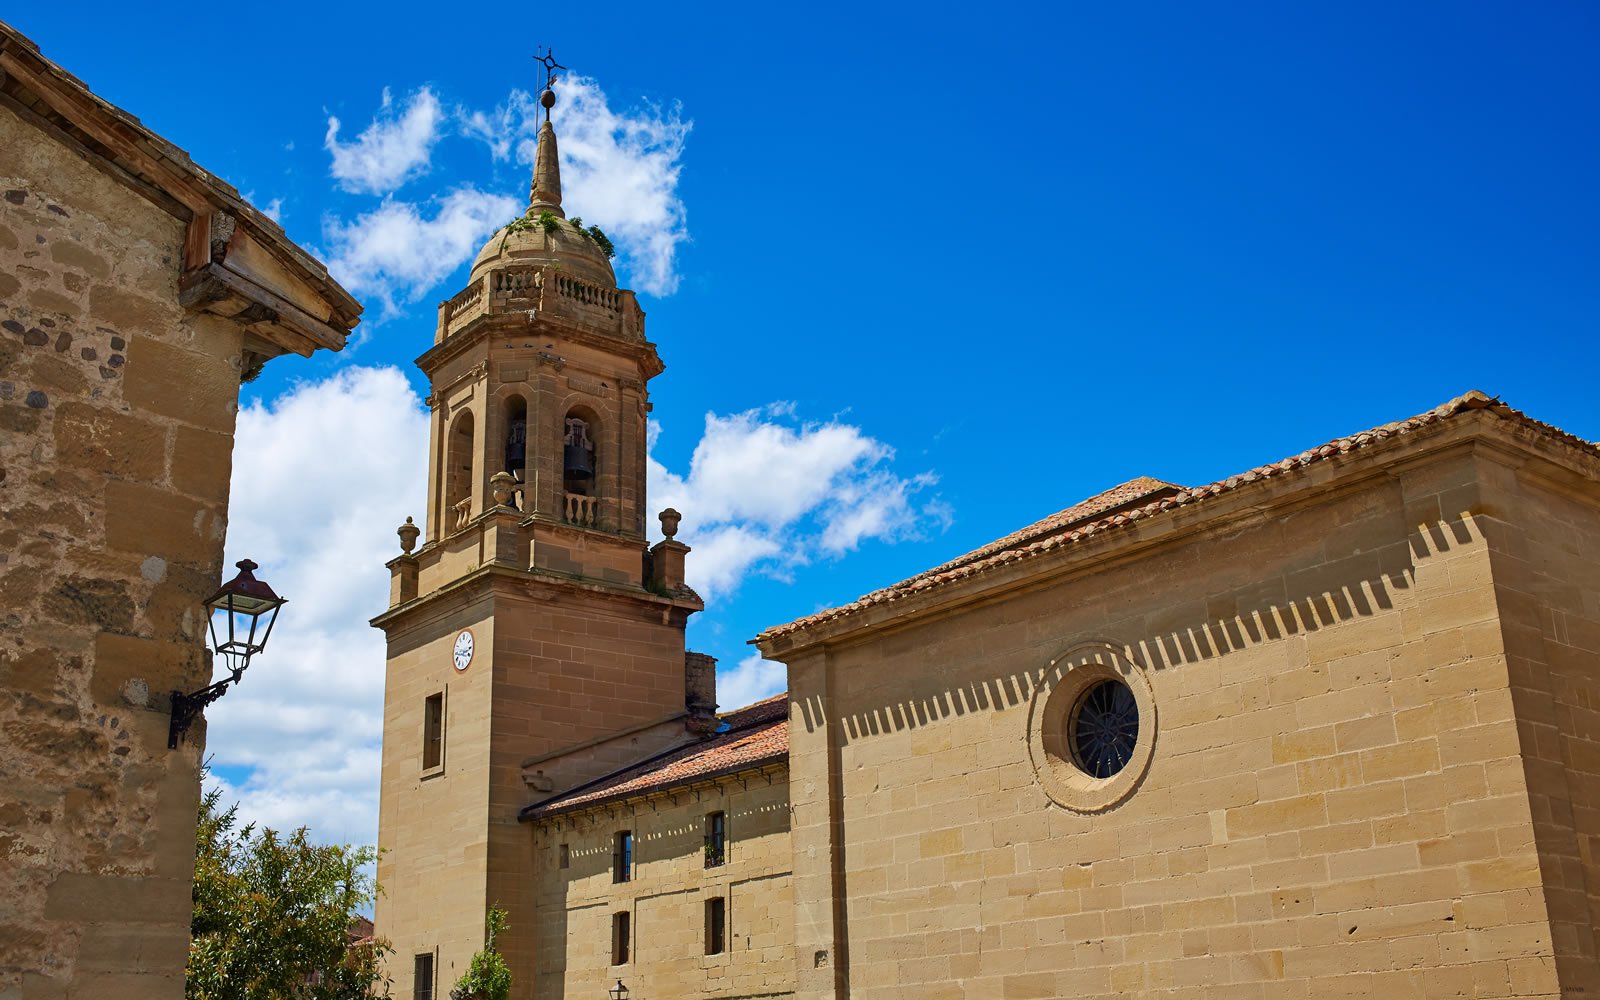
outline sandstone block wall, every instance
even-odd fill
[[[482,819],[489,807],[490,714],[493,687],[495,626],[491,600],[482,596],[439,608],[423,630],[391,634],[385,689],[381,777],[378,881],[384,890],[375,907],[376,934],[388,938],[395,950],[388,967],[397,997],[412,997],[415,955],[432,954],[437,983],[434,995],[443,998],[481,944],[487,902],[488,832]],[[436,693],[444,695],[444,738],[442,766],[424,771],[422,753],[425,700]],[[456,637],[464,628],[473,631],[476,644],[473,660],[465,671],[456,671],[451,655]]]
[[[1545,901],[1551,923],[1556,967],[1565,996],[1600,994],[1600,499],[1592,484],[1541,478],[1537,472],[1494,467],[1485,491],[1489,512],[1482,518],[1491,552],[1495,597],[1501,621]],[[1478,901],[1490,920],[1521,905],[1519,895],[1509,893]]]
[[[208,317],[187,317],[177,303],[184,225],[0,106],[0,774],[0,996],[22,1000],[68,996],[181,997],[187,949],[202,720],[177,751],[168,750],[169,691],[208,682],[202,601],[219,585],[239,376],[240,334],[235,327]]]
[[[769,779],[761,776],[676,792],[672,797],[628,801],[586,812],[540,821],[533,832],[537,910],[538,977],[529,996],[600,996],[620,978],[636,996],[746,998],[794,995],[794,900],[791,882],[787,774],[777,773]],[[728,849],[726,864],[706,869],[703,851],[706,815],[720,810],[727,815]],[[723,897],[727,916],[726,952],[705,955],[705,900]],[[613,837],[619,830],[631,830],[635,838],[635,870],[632,882],[612,882]],[[630,913],[632,952],[626,965],[612,965],[612,917],[620,911]],[[560,867],[562,844],[567,847],[568,867]]]
[[[1466,449],[1349,485],[1320,469],[1322,493],[1119,561],[1108,545],[1105,561],[1039,589],[1018,588],[999,601],[795,658],[790,669],[799,991],[803,996],[1028,997],[1127,995],[1206,997],[1558,996],[1556,955],[1580,955],[1590,812],[1531,799],[1523,744],[1541,737],[1519,721],[1497,601],[1483,484],[1494,464]],[[1031,704],[1053,658],[1089,639],[1124,648],[1151,689],[1156,733],[1150,767],[1123,802],[1098,812],[1077,812],[1051,800],[1033,767],[1028,734]],[[1553,671],[1539,682],[1567,704],[1563,726],[1586,735],[1589,680]],[[1567,587],[1575,632],[1595,609],[1592,594]],[[1572,511],[1552,513],[1550,537],[1570,537]],[[1579,662],[1546,639],[1538,651],[1549,661]],[[1568,891],[1552,912],[1544,886],[1555,881]],[[1583,761],[1581,744],[1539,744]],[[1571,802],[1589,802],[1587,787],[1568,786]]]
[[[663,622],[660,605],[540,584],[531,593],[509,588],[496,603],[496,676],[488,820],[491,847],[489,893],[511,912],[513,925],[505,936],[504,950],[514,970],[526,980],[536,973],[538,958],[532,920],[536,907],[536,859],[529,851],[529,827],[517,820],[521,808],[543,795],[525,784],[522,764],[529,758],[574,748],[683,714],[685,698],[685,662],[683,622]],[[582,751],[575,757],[588,759],[591,770],[582,770],[578,758],[551,765],[577,784],[615,770],[616,745],[608,755]],[[641,732],[633,760],[642,759],[684,737],[682,722],[672,729]]]
[[[377,933],[389,938],[397,950],[390,969],[399,995],[410,995],[414,955],[434,951],[441,989],[454,982],[482,942],[483,909],[492,902],[508,910],[510,926],[499,945],[520,981],[530,983],[536,971],[534,857],[519,811],[542,794],[524,781],[524,761],[540,757],[546,774],[570,788],[684,738],[684,655],[682,626],[662,622],[658,604],[542,584],[511,575],[478,580],[386,624],[389,634],[379,846],[388,853],[378,872],[387,894],[376,907]],[[443,774],[421,774],[423,704],[427,696],[446,690],[446,727]],[[477,648],[471,667],[459,674],[450,660],[453,643],[462,628],[473,629]],[[630,729],[638,734],[617,743],[595,744]],[[556,754],[580,747],[571,759]]]

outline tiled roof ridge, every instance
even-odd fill
[[[787,723],[787,691],[718,716],[731,727],[698,742],[678,746],[617,769],[560,794],[521,809],[522,819],[536,819],[630,798],[697,781],[750,770],[788,758]]]
[[[736,729],[766,721],[773,717],[787,714],[788,692],[784,691],[738,708],[718,713],[718,718]]]
[[[1183,487],[1148,476],[1140,476],[1103,491],[944,563],[910,577],[896,586],[902,586],[947,572],[1023,543],[1072,527],[1157,492],[1181,491]]]
[[[975,575],[1001,565],[1029,558],[1107,531],[1123,528],[1141,519],[1237,489],[1244,485],[1298,471],[1318,462],[1383,443],[1420,430],[1467,411],[1484,410],[1534,430],[1569,447],[1600,457],[1600,445],[1538,420],[1479,390],[1470,390],[1424,413],[1340,438],[1273,463],[1257,467],[1204,486],[1180,490],[1176,494],[1063,531],[1048,530],[1038,537],[1018,539],[1002,549],[963,564],[962,558],[949,563],[947,572],[929,571],[868,594],[850,603],[764,630],[754,641],[792,634],[823,623],[839,619]]]

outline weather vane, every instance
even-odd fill
[[[550,110],[555,102],[555,96],[553,92],[553,85],[556,79],[555,71],[568,69],[553,59],[553,49],[547,46],[542,53],[531,57],[537,62],[541,63],[546,69],[546,80],[540,96],[540,104],[545,110],[547,123],[550,119]]]

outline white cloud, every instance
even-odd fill
[[[384,89],[379,113],[353,142],[343,143],[337,138],[342,122],[336,117],[329,116],[324,146],[332,155],[331,174],[347,191],[380,194],[393,191],[406,181],[427,172],[432,148],[440,137],[445,117],[439,100],[426,86],[412,95],[398,112],[389,88]]]
[[[282,224],[284,199],[280,197],[269,200],[265,205],[261,206],[261,211],[275,222]]]
[[[268,405],[253,403],[239,413],[227,547],[229,561],[249,557],[261,565],[258,574],[288,599],[269,643],[237,687],[208,709],[208,752],[221,767],[248,769],[248,778],[224,788],[227,801],[241,800],[241,816],[282,829],[308,824],[319,839],[375,844],[385,649],[383,636],[366,621],[387,607],[389,579],[383,564],[399,552],[395,529],[408,514],[421,520],[425,505],[427,411],[398,369],[349,367],[324,381],[302,383]]]
[[[430,170],[433,145],[453,132],[485,143],[494,160],[516,160],[531,169],[536,131],[543,112],[528,92],[513,90],[506,103],[489,112],[458,108],[448,117],[434,93],[424,86],[399,106],[386,88],[379,115],[353,142],[339,142],[340,120],[330,116],[325,145],[332,155],[332,176],[348,191],[386,195],[380,205],[349,220],[333,214],[323,219],[324,255],[334,276],[352,292],[383,304],[381,320],[420,300],[473,256],[494,230],[526,209],[526,176],[521,177],[516,196],[486,192],[469,181],[428,202],[394,198],[393,193],[403,182]],[[666,296],[678,287],[677,248],[688,239],[684,207],[677,190],[685,139],[692,127],[676,106],[666,110],[654,105],[615,112],[594,80],[576,76],[563,79],[554,115],[562,157],[564,204],[568,215],[603,228],[619,251],[619,266],[639,291]]]
[[[822,424],[797,424],[793,404],[776,404],[728,416],[707,413],[704,434],[692,455],[688,476],[676,475],[651,456],[647,489],[655,508],[675,507],[684,517],[679,537],[695,549],[686,566],[691,584],[707,598],[732,591],[753,570],[782,578],[794,566],[808,562],[813,552],[836,558],[868,539],[889,541],[916,536],[928,522],[947,528],[950,508],[937,498],[919,506],[915,496],[938,482],[931,472],[903,478],[892,470],[893,448],[836,419]],[[652,445],[660,428],[652,426]]]
[[[562,158],[563,206],[567,214],[601,226],[617,246],[624,266],[637,290],[664,296],[675,292],[680,278],[675,267],[678,247],[688,239],[683,203],[677,193],[684,145],[693,123],[682,118],[681,108],[647,104],[621,111],[614,110],[597,82],[585,76],[567,76],[557,83],[558,101],[551,114]],[[491,112],[458,110],[461,133],[485,142],[495,160],[506,160],[515,151],[517,163],[532,167],[536,133],[543,114],[532,94],[514,89],[507,102]]]
[[[788,689],[786,667],[781,663],[763,660],[759,654],[752,654],[739,662],[735,667],[718,671],[717,682],[717,695],[721,712],[743,707]]]
[[[516,215],[523,206],[515,199],[462,186],[436,201],[430,218],[414,203],[386,199],[379,207],[347,223],[333,216],[324,220],[323,232],[330,272],[355,295],[372,295],[384,304],[386,316],[418,300],[480,249],[491,233]]]
[[[235,689],[209,709],[208,752],[222,773],[211,778],[244,817],[283,830],[307,824],[320,841],[376,843],[385,648],[383,634],[366,623],[387,606],[389,579],[383,564],[399,552],[395,529],[409,514],[421,522],[425,501],[428,413],[399,369],[350,366],[324,380],[300,383],[267,405],[252,403],[238,415],[227,559],[252,558],[262,566],[258,574],[288,599],[268,647]],[[949,517],[937,499],[917,506],[917,496],[934,482],[930,474],[900,478],[890,470],[892,448],[839,421],[802,425],[789,404],[729,416],[709,415],[686,476],[675,475],[651,459],[649,488],[657,508],[673,505],[685,514],[683,539],[696,548],[688,563],[692,583],[708,595],[732,591],[750,571],[779,575],[805,560],[805,553],[838,554],[869,538],[891,541]],[[751,656],[719,674],[720,701],[736,708],[784,689],[783,666]]]

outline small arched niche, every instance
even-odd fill
[[[462,411],[452,422],[446,448],[446,462],[445,519],[450,531],[464,526],[471,513],[472,482],[475,427],[471,411]]]
[[[504,420],[505,436],[503,454],[503,470],[511,474],[519,483],[526,481],[527,402],[521,395],[511,395],[504,400]]]

